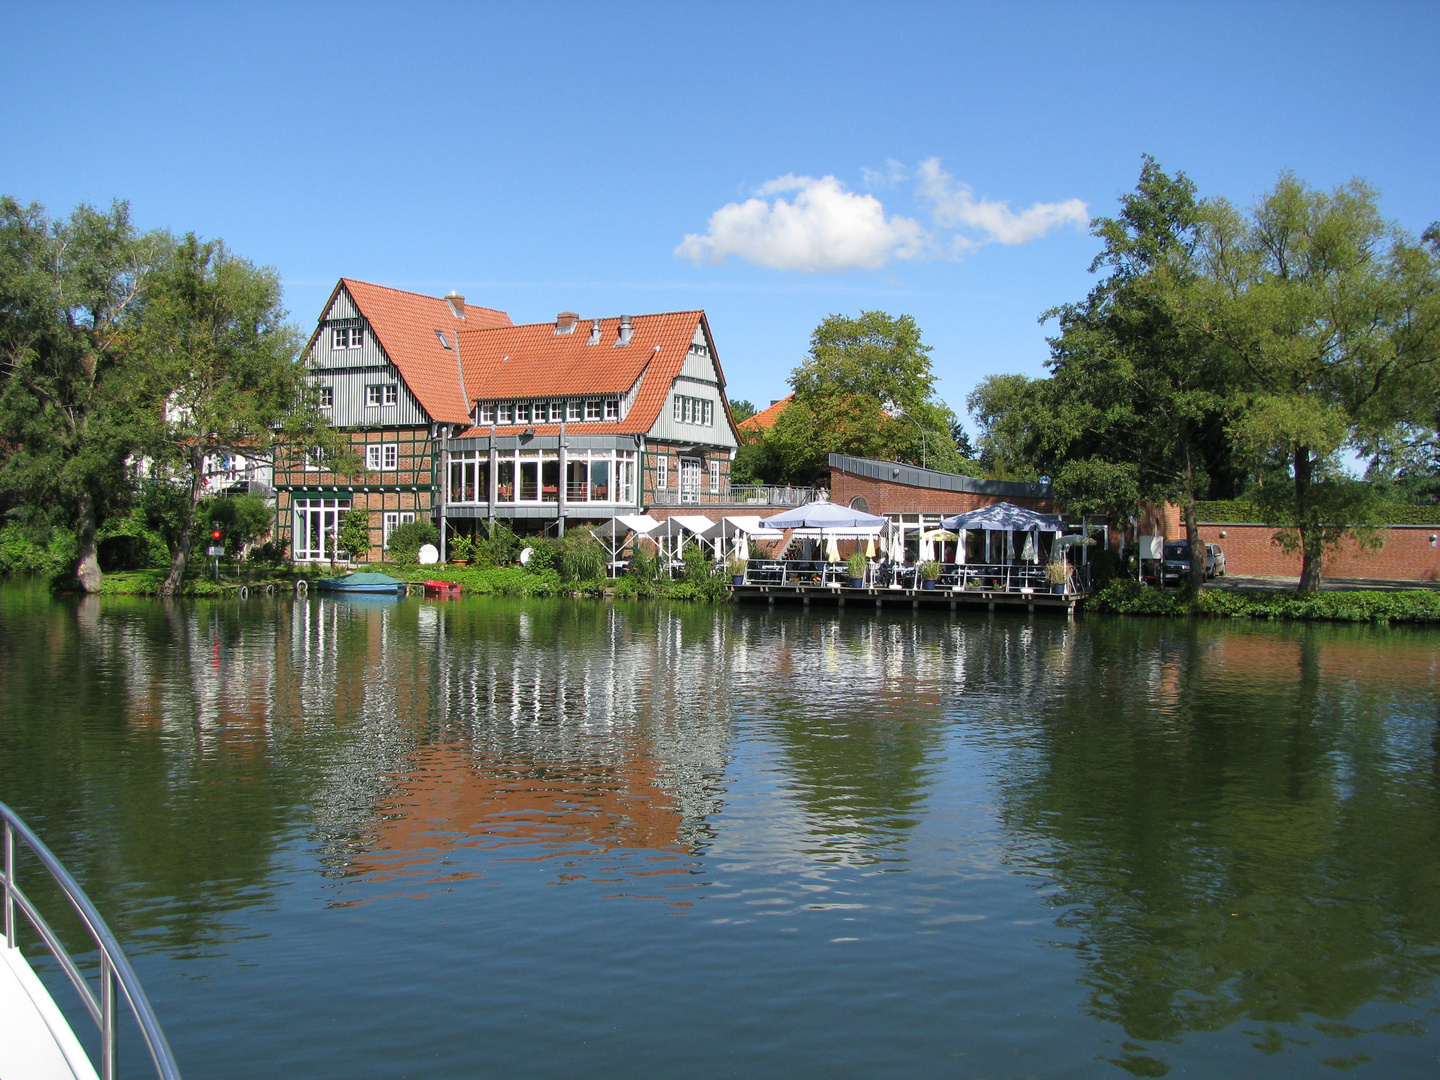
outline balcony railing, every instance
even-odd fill
[[[812,488],[766,485],[736,485],[723,485],[717,490],[712,490],[708,486],[659,489],[653,493],[651,504],[657,506],[676,506],[683,505],[718,506],[796,507],[815,501],[815,492]]]

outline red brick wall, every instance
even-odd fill
[[[966,512],[984,506],[1006,501],[1043,513],[1053,512],[1052,500],[1020,497],[1010,498],[972,493],[945,491],[865,478],[832,467],[831,474],[831,502],[847,506],[857,496],[864,496],[871,514],[904,513],[942,513],[947,515]]]
[[[1324,561],[1322,573],[1330,577],[1400,580],[1440,580],[1440,541],[1432,546],[1431,535],[1440,536],[1440,526],[1393,526],[1384,533],[1386,544],[1376,552],[1369,555],[1347,538],[1336,552]],[[1287,555],[1273,539],[1277,531],[1271,526],[1244,524],[1201,524],[1198,531],[1204,541],[1218,544],[1225,553],[1228,573],[1234,575],[1278,575],[1299,577],[1301,563],[1299,555]]]

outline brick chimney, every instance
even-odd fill
[[[452,290],[453,291],[444,297],[454,317],[461,320],[465,319],[465,297]]]
[[[560,335],[573,333],[578,320],[578,313],[567,311],[563,311],[557,314],[555,334]]]

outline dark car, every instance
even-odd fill
[[[1180,585],[1190,575],[1190,554],[1188,541],[1172,541],[1164,544],[1162,557],[1161,578],[1163,584]],[[1226,572],[1224,552],[1216,544],[1204,544],[1204,578],[1208,580]]]
[[[1162,584],[1179,586],[1190,575],[1190,546],[1188,541],[1171,541],[1164,544],[1162,553],[1161,576]]]

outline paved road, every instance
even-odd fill
[[[1391,580],[1344,578],[1322,578],[1321,591],[1358,591],[1362,590],[1395,591],[1419,589],[1440,590],[1440,581]],[[1298,578],[1285,576],[1226,576],[1207,583],[1206,587],[1232,591],[1240,590],[1247,591],[1280,592],[1297,588]]]

